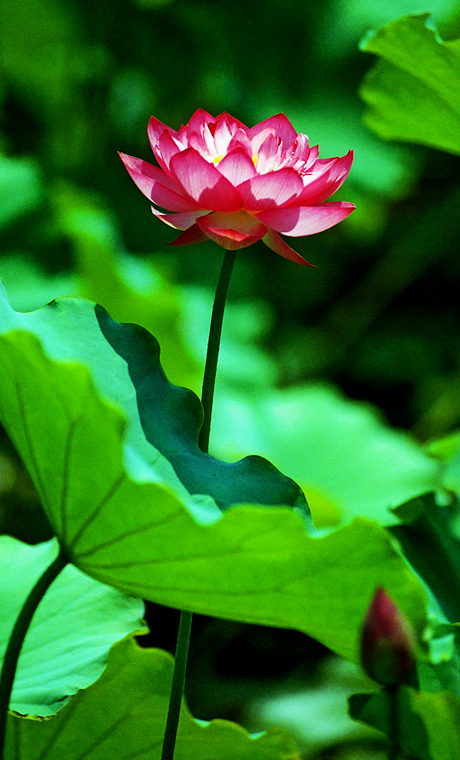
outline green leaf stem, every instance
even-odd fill
[[[90,578],[71,565],[67,565],[49,588],[34,615],[20,654],[14,684],[10,707],[21,714],[48,717],[59,711],[72,695],[94,682],[104,670],[111,645],[131,633],[145,631],[142,602]],[[11,631],[31,586],[58,555],[58,545],[55,539],[36,546],[29,546],[9,536],[0,536],[0,595],[2,602],[2,613],[0,621],[0,659],[1,663]]]

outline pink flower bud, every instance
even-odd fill
[[[370,677],[383,685],[390,686],[407,681],[409,675],[414,663],[415,635],[409,621],[399,610],[383,588],[377,588],[363,624],[361,644],[361,661],[364,669]]]

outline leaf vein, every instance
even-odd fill
[[[44,747],[37,760],[46,760],[55,746],[63,732],[64,732],[68,723],[73,719],[73,712],[68,705],[64,710],[66,711],[60,716],[58,721],[56,721],[56,729]],[[74,709],[76,708],[79,700],[79,696],[78,694],[74,696],[72,701]]]
[[[75,547],[89,527],[100,514],[103,509],[111,500],[121,485],[126,476],[125,472],[123,470],[118,477],[113,483],[106,493],[101,499],[87,518],[80,526],[74,535],[69,546],[69,551],[74,553]]]
[[[49,518],[51,514],[51,511],[41,474],[35,454],[25,411],[25,406],[20,387],[20,383],[16,377],[14,382],[17,396],[20,413],[22,420],[26,445],[27,445],[29,457],[31,462],[35,477],[35,485],[40,496],[43,506]]]
[[[131,717],[131,713],[127,712],[121,716],[114,722],[112,723],[97,737],[93,741],[90,745],[85,747],[80,754],[75,756],[72,760],[83,760],[88,757],[93,750],[100,747],[117,729]]]
[[[64,543],[66,543],[67,521],[67,513],[66,509],[67,505],[69,489],[71,452],[72,444],[72,440],[75,432],[77,420],[76,419],[69,421],[69,428],[65,443],[63,463],[62,474],[62,486],[59,509],[60,513],[62,530],[62,539]]]
[[[183,516],[183,511],[181,509],[168,515],[164,519],[156,521],[151,521],[148,523],[134,528],[118,535],[112,539],[93,546],[86,551],[78,553],[76,559],[86,558],[108,547],[113,546],[127,538],[146,531],[151,530],[160,526],[165,525],[173,521],[179,517]],[[98,567],[97,563],[92,563],[93,565]]]
[[[244,548],[236,546],[231,549],[226,549],[224,553],[220,552],[210,553],[210,552],[182,555],[174,557],[161,557],[153,559],[138,561],[131,561],[116,563],[85,563],[85,567],[93,567],[103,569],[115,569],[142,566],[157,565],[175,563],[189,563],[190,561],[220,559],[226,556],[234,556],[248,553]],[[86,555],[79,555],[80,557]],[[124,538],[125,536],[119,537]]]

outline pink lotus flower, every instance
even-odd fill
[[[353,211],[354,204],[346,202],[324,202],[343,184],[353,161],[353,151],[342,157],[318,159],[318,146],[310,148],[306,135],[297,133],[285,115],[278,114],[250,128],[226,113],[214,117],[199,108],[187,124],[175,131],[151,116],[148,129],[150,143],[160,168],[140,159],[120,153],[122,161],[137,186],[154,204],[152,211],[161,221],[182,232],[172,244],[179,245],[200,242],[210,238],[223,247],[232,250],[245,247],[260,239],[271,249],[285,258],[303,264],[308,263],[285,242],[279,233],[294,237],[317,233],[336,225]],[[176,213],[166,214],[159,211],[157,206]]]

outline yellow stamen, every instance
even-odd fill
[[[222,155],[217,155],[213,160],[214,165],[217,166],[219,162],[223,159],[224,156]],[[257,164],[258,156],[259,155],[255,154],[251,157],[255,167]]]

